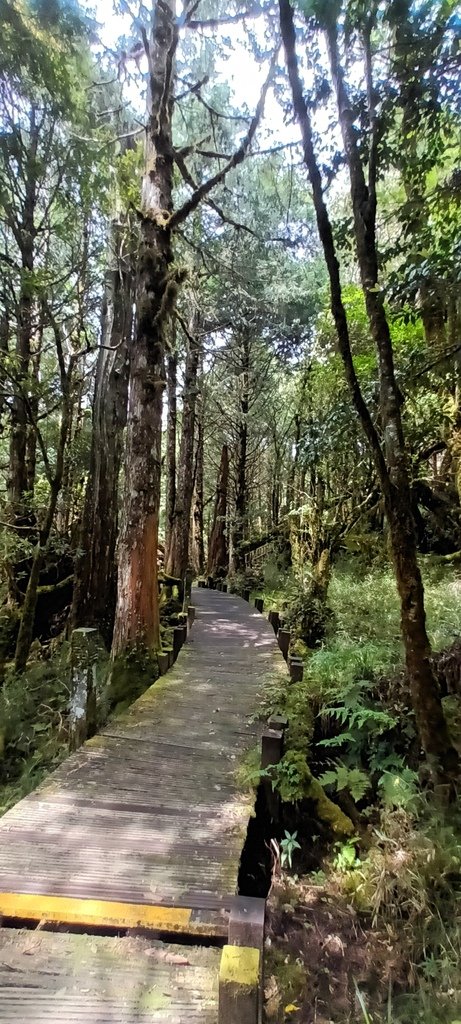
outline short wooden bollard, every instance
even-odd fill
[[[218,1020],[219,1024],[257,1024],[258,1017],[259,987],[261,964],[261,955],[260,950],[256,948],[232,945],[225,945],[223,949],[221,958],[219,976],[219,1005]]]
[[[255,607],[256,610],[262,614],[264,609],[264,602],[262,598],[256,598],[254,603]]]
[[[304,668],[302,659],[298,657],[291,656],[288,660],[288,666],[291,682],[302,682],[303,678],[303,672]]]
[[[201,589],[205,589],[206,587],[206,582],[203,580],[199,580],[198,583],[198,588]]]
[[[164,675],[168,670],[170,666],[169,663],[169,655],[167,651],[163,651],[158,653],[157,657],[160,675]]]
[[[283,751],[283,729],[268,728],[263,731],[261,742],[261,769],[265,769],[272,765],[278,764],[281,759]]]
[[[183,642],[184,635],[182,626],[176,626],[173,630],[173,660],[176,661],[180,650],[182,646]]]
[[[72,631],[70,650],[70,690],[71,694],[69,710],[69,748],[73,752],[87,739],[95,734],[97,726],[98,689],[101,683],[99,678],[108,657],[101,637],[97,629],[92,627],[79,627]]]
[[[248,590],[244,590],[242,593],[242,597],[245,601],[249,602],[250,598],[250,591]]]
[[[290,642],[291,636],[290,631],[285,629],[279,629],[277,635],[280,650],[286,662],[287,661]]]
[[[196,611],[195,606],[189,604],[187,612],[188,625],[189,629],[191,628],[195,620]]]
[[[222,586],[222,591],[223,593],[227,593],[228,589],[227,583],[223,583]]]
[[[168,668],[171,668],[174,662],[174,652],[173,648],[167,648],[166,652],[168,656]]]
[[[232,897],[230,909],[228,933],[228,945],[258,949],[261,955],[259,977],[258,1012],[258,1022],[262,1021],[262,1011],[264,1000],[264,958],[265,920],[266,901],[264,898],[237,896]]]
[[[268,616],[268,621],[272,626],[276,635],[277,635],[278,631],[280,627],[280,617],[278,612],[270,609]]]

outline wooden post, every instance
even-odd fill
[[[256,598],[254,603],[256,610],[262,614],[264,609],[264,602],[262,598]]]
[[[283,746],[283,729],[266,728],[263,733],[261,740],[261,768],[265,769],[280,762],[282,756]]]
[[[173,648],[169,648],[165,650],[168,656],[168,669],[172,667],[173,664],[175,659],[174,656],[174,652]]]
[[[75,750],[87,739],[95,734],[97,726],[98,689],[102,691],[108,658],[102,638],[96,628],[82,627],[73,630],[71,638],[70,659],[70,691],[71,695],[69,713],[69,747],[71,751]]]
[[[228,589],[227,583],[223,583],[222,586],[222,591],[223,593],[227,593]]]
[[[250,598],[250,591],[248,590],[244,590],[242,593],[242,597],[245,601],[249,602]]]
[[[157,658],[158,662],[160,675],[164,675],[168,671],[169,665],[169,655],[167,651],[162,651],[157,654]]]
[[[287,661],[290,642],[291,636],[290,631],[285,629],[279,629],[277,635],[280,650],[286,662]]]
[[[278,631],[280,627],[280,617],[278,611],[270,610],[268,616],[268,620],[272,626],[276,635],[277,635]]]
[[[199,580],[198,583],[198,588],[201,589],[205,589],[206,587],[206,582],[203,580]]]
[[[262,1014],[264,1002],[264,950],[266,901],[262,898],[238,896],[234,896],[231,901],[229,921],[228,938],[229,945],[258,949],[260,953],[260,970],[258,1000],[258,1024],[262,1021]]]
[[[183,626],[176,626],[173,630],[173,660],[176,661],[178,655],[183,643]]]
[[[288,667],[290,678],[292,682],[302,682],[303,678],[303,672],[304,668],[302,659],[300,657],[290,656],[288,660]]]
[[[195,620],[196,611],[195,606],[189,604],[187,614],[189,630],[191,628]]]
[[[221,958],[219,976],[219,999],[218,1024],[257,1024],[258,1018],[259,988],[261,965],[261,954],[259,949],[234,945],[226,945],[223,949]]]

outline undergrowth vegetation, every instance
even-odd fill
[[[20,677],[7,669],[0,695],[0,815],[16,802],[36,787],[49,771],[56,767],[68,752],[68,733],[67,724],[69,701],[68,643],[62,642],[49,660],[37,660],[30,663],[26,672]]]
[[[288,1018],[305,1022],[371,1022],[375,1024],[456,1024],[461,1014],[461,928],[458,912],[461,895],[461,816],[457,807],[447,809],[431,789],[427,768],[422,764],[415,725],[406,690],[399,627],[398,600],[391,571],[387,566],[368,567],[349,557],[337,566],[327,592],[333,626],[321,646],[304,650],[304,682],[269,686],[266,708],[289,718],[284,758],[270,773],[273,785],[281,794],[285,835],[294,835],[301,848],[293,847],[291,880],[283,872],[273,897],[268,1019],[284,1020],[284,1006],[292,1006]],[[436,669],[438,657],[459,658],[461,575],[428,560],[424,568],[427,613]],[[334,837],[320,805],[312,803],[312,779],[323,788],[326,800],[334,802],[354,827]],[[266,606],[282,609],[290,622],[290,600],[300,581],[284,581],[282,592],[265,591]],[[460,747],[458,692],[448,696],[453,743]],[[283,984],[289,960],[306,965],[303,982]],[[310,929],[324,930],[328,907],[329,930],[322,947],[313,953]],[[284,971],[277,968],[277,956],[285,949]],[[320,977],[322,970],[329,979],[329,996]]]

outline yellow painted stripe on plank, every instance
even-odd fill
[[[44,895],[36,895],[16,893],[0,893],[0,914],[6,917],[63,924],[99,927],[134,928],[139,927],[168,932],[186,932],[190,925],[192,910],[185,908],[169,908],[149,905]]]

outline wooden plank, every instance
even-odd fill
[[[217,980],[220,950],[210,947],[173,946],[138,938],[119,939],[80,935],[0,929],[0,1021],[5,1024],[143,1024],[217,1024]]]

